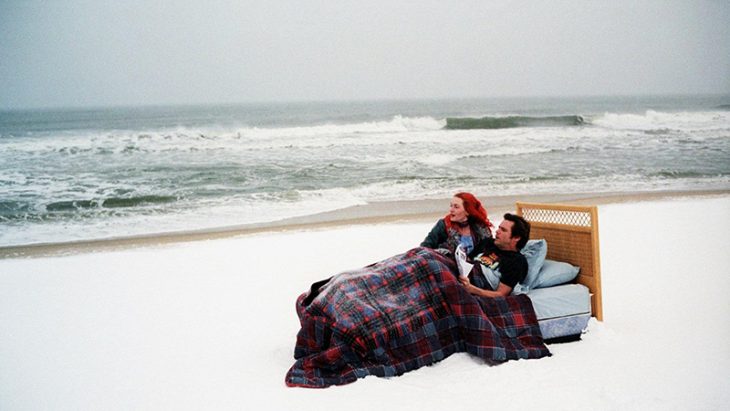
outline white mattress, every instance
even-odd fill
[[[587,314],[591,314],[590,293],[587,287],[579,284],[566,284],[558,286],[546,288],[534,289],[527,293],[528,297],[532,300],[533,305],[538,321]]]

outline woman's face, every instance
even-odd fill
[[[460,197],[453,197],[450,203],[450,213],[451,221],[459,222],[463,222],[467,220],[468,214],[464,208],[463,201]]]

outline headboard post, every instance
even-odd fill
[[[564,261],[579,267],[580,271],[576,281],[586,286],[591,292],[592,315],[599,321],[603,321],[600,262],[600,255],[597,206],[585,206],[516,202],[516,213],[531,223],[531,239],[545,239],[547,243],[547,258],[559,261]]]

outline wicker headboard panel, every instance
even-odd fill
[[[576,282],[587,286],[591,292],[592,315],[602,321],[602,305],[598,224],[597,206],[581,206],[529,203],[517,202],[517,214],[523,216],[531,225],[531,239],[538,239],[545,238],[548,246],[547,258],[559,261],[566,261],[581,268]]]

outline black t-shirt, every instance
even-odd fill
[[[494,245],[494,239],[488,238],[481,256],[478,259],[481,263],[494,271],[499,271],[500,275],[500,282],[512,288],[518,283],[524,280],[528,270],[528,266],[526,258],[519,252],[502,250]]]

